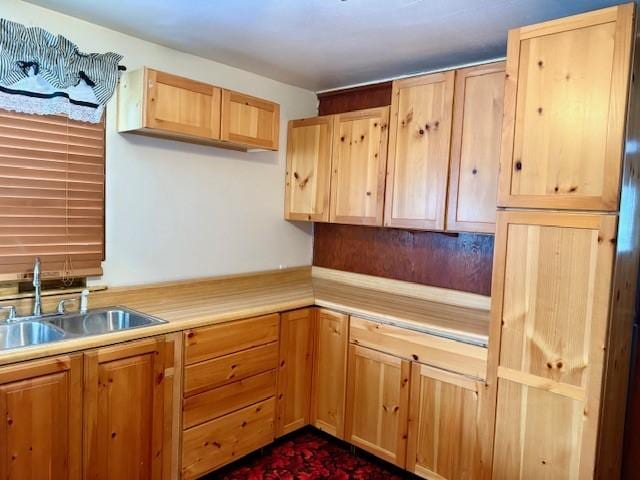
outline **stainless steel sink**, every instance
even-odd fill
[[[122,307],[111,307],[107,308],[90,310],[86,313],[51,314],[16,318],[10,322],[0,323],[0,350],[4,350],[58,341],[68,339],[103,334],[116,331],[125,330],[166,323],[165,321]]]
[[[55,341],[65,339],[65,333],[59,329],[51,325],[37,321],[22,321],[13,323],[0,324],[0,349],[9,349],[41,344]]]
[[[61,329],[69,335],[75,337],[101,334],[121,330],[137,328],[166,322],[144,314],[120,307],[91,310],[85,314],[72,313],[59,316],[45,318],[47,322]]]

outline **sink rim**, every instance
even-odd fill
[[[7,351],[40,346],[56,342],[61,341],[67,338],[67,334],[64,330],[46,322],[29,319],[29,320],[0,323],[0,330],[6,330],[8,339],[11,330],[16,329],[23,331],[26,327],[30,329],[37,327],[41,334],[44,333],[47,337],[53,333],[53,337],[43,341],[36,341],[28,343],[16,343],[15,345],[7,347],[0,347],[0,351]],[[34,338],[38,338],[37,334]]]

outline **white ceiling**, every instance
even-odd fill
[[[322,90],[428,70],[505,56],[507,29],[620,3],[615,0],[110,0],[97,1],[77,0],[28,0],[33,3],[157,43],[260,74],[281,81],[313,90]]]

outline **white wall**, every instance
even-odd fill
[[[291,224],[283,219],[286,124],[289,119],[316,115],[317,100],[314,93],[218,63],[170,49],[17,0],[0,0],[0,16],[28,25],[39,26],[73,40],[84,53],[113,51],[125,55],[122,64],[133,70],[145,65],[276,101],[281,107],[280,152],[243,153],[116,132],[116,105],[114,96],[107,109],[106,162],[106,258],[103,277],[91,281],[115,286],[261,270],[289,266],[311,264],[312,245],[311,224]]]

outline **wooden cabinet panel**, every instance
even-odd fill
[[[324,116],[290,121],[288,127],[287,150],[287,164],[285,194],[285,218],[289,220],[329,221],[329,209],[331,166],[331,157],[333,137],[333,116]]]
[[[219,417],[274,396],[276,392],[276,370],[271,370],[264,373],[249,377],[184,399],[183,406],[183,428],[189,428]]]
[[[228,90],[224,90],[222,94],[222,118],[221,139],[250,147],[273,150],[277,150],[279,142],[279,104],[248,95]]]
[[[312,390],[311,423],[317,428],[339,438],[344,438],[344,409],[349,323],[349,319],[347,315],[323,309],[317,309]]]
[[[450,479],[476,479],[483,478],[482,450],[491,450],[491,437],[484,436],[480,429],[481,401],[483,397],[484,384],[466,377],[413,362],[411,366],[411,396],[409,414],[409,431],[407,451],[407,469],[425,478]],[[519,478],[507,476],[494,478]]]
[[[407,426],[409,398],[410,362],[390,355],[366,348],[350,345],[347,390],[345,430],[345,440],[379,457],[404,468],[406,457]]]
[[[552,393],[543,388],[536,388],[500,378],[498,386],[497,421],[496,425],[495,452],[493,464],[493,478],[500,479],[516,478],[529,479],[543,478],[551,480],[572,480],[593,478],[593,471],[588,469],[584,464],[593,461],[583,456],[590,450],[584,448],[582,440],[585,428],[584,415],[584,403],[573,398]]]
[[[384,200],[384,190],[387,149],[389,107],[383,107],[335,115],[331,187],[330,222],[367,225],[382,225]]]
[[[187,366],[184,372],[184,392],[185,396],[193,395],[207,390],[270,370],[276,369],[278,360],[278,343],[274,342],[269,344]]]
[[[0,478],[10,480],[37,479],[70,480],[82,478],[82,410],[81,406],[82,392],[82,355],[72,355],[36,361],[0,368],[0,410],[3,416],[0,426]]]
[[[492,339],[500,344],[499,362],[497,372],[499,379],[495,459],[497,472],[514,472],[516,467],[503,464],[507,457],[519,458],[522,453],[511,454],[517,429],[522,435],[534,437],[516,447],[527,449],[520,478],[586,478],[592,475],[594,463],[603,372],[604,348],[606,341],[617,219],[616,215],[593,215],[550,212],[498,212],[492,310]],[[559,441],[557,451],[552,456],[547,446],[532,447],[546,453],[537,458],[529,449],[529,442],[552,445]],[[542,421],[541,415],[548,415],[559,421]],[[569,417],[580,411],[580,422]],[[540,421],[547,426],[533,426]],[[529,464],[538,458],[539,465]]]
[[[394,81],[393,88],[389,144],[389,157],[386,190],[385,226],[421,229],[444,229],[453,100],[454,82],[454,71],[433,74]]]
[[[631,45],[633,34],[633,3],[509,31],[505,107],[498,202],[500,206],[615,211],[618,207],[621,164],[623,151]]]
[[[189,365],[206,360],[277,341],[279,329],[279,314],[271,314],[245,320],[229,322],[185,331],[185,364]]]
[[[155,480],[162,478],[162,456],[164,417],[163,401],[164,397],[163,375],[164,371],[164,339],[158,338],[103,348],[85,354],[84,371],[84,459],[85,477],[93,479],[117,479],[130,478]]]
[[[300,310],[292,311],[282,314],[281,322],[279,358],[276,433],[278,437],[309,424],[310,414],[311,389],[313,366],[314,320],[314,309],[307,308]]]
[[[211,421],[185,431],[183,436],[182,463],[182,479],[188,479],[197,478],[240,457],[272,442],[274,437],[275,399],[271,398],[265,401]]]
[[[182,77],[146,68],[147,97],[145,117],[145,126],[154,129],[166,130],[170,132],[186,135],[190,135],[214,139],[220,139],[220,125],[221,89],[207,84],[198,82]]]
[[[487,233],[494,233],[495,227],[497,189],[502,126],[505,72],[505,62],[500,62],[456,70],[455,93],[451,148],[451,158],[446,229],[450,231],[465,231]]]

